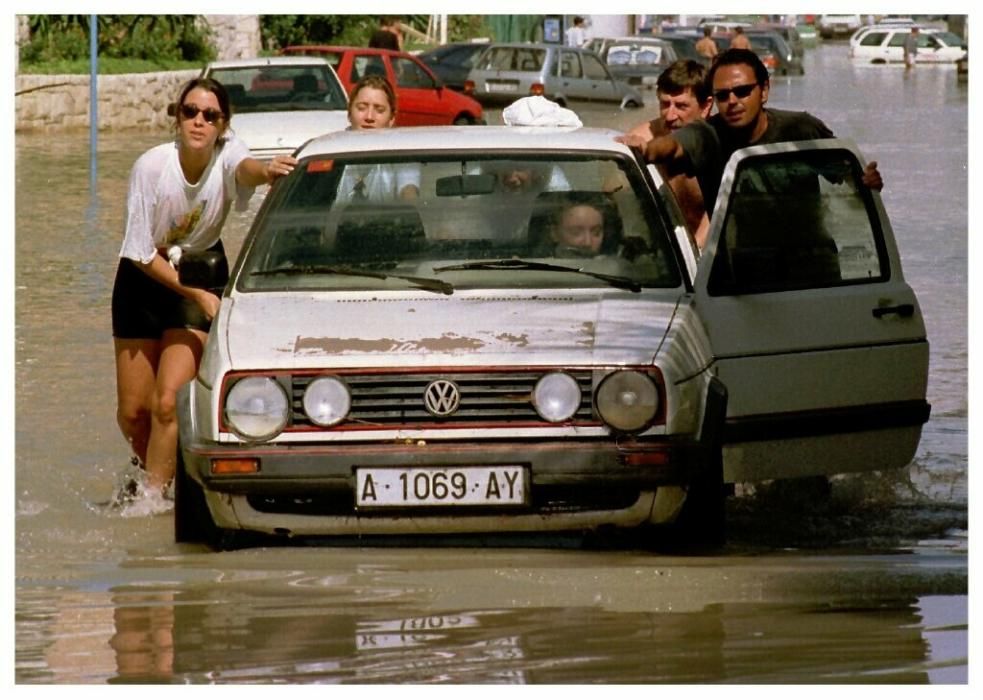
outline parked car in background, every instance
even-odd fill
[[[644,105],[643,97],[636,89],[615,78],[596,54],[589,50],[542,43],[506,43],[491,45],[475,59],[475,66],[470,73],[465,90],[484,104],[504,104],[529,95],[541,95],[563,106],[578,102],[612,102],[623,108],[638,108]]]
[[[234,536],[246,532],[280,537],[337,536],[356,537],[526,533],[636,528],[654,542],[716,544],[723,538],[726,484],[904,467],[912,460],[929,413],[926,394],[929,348],[917,298],[904,279],[899,252],[879,194],[861,185],[862,162],[855,146],[834,139],[753,147],[734,154],[725,171],[705,250],[699,257],[659,174],[605,129],[423,127],[328,134],[303,146],[295,171],[272,186],[243,244],[209,334],[198,374],[178,394],[179,449],[176,462],[174,523],[176,539],[235,545]],[[366,178],[415,178],[417,196],[408,202],[390,192],[366,203],[355,197]],[[212,285],[215,258],[201,252],[183,256],[178,273],[186,286]],[[512,186],[515,172],[525,173],[522,189]],[[599,234],[585,247],[584,226]]]
[[[676,31],[657,34],[652,35],[657,38],[671,45],[676,54],[679,59],[695,60],[700,62],[709,63],[707,59],[696,51],[695,47],[696,37],[684,32]]]
[[[446,86],[458,91],[462,91],[475,58],[489,45],[485,42],[464,42],[446,44],[418,53],[417,57],[430,68],[435,75],[442,80]]]
[[[815,25],[808,23],[800,23],[796,25],[796,29],[804,46],[807,47],[813,47],[817,45],[819,37]]]
[[[791,25],[776,23],[763,23],[754,25],[747,30],[750,31],[772,31],[780,35],[791,50],[792,54],[799,63],[803,60],[805,52],[805,45],[799,32],[795,26]]]
[[[309,139],[327,132],[344,129],[348,126],[346,93],[333,69],[324,59],[313,57],[267,57],[210,62],[202,71],[201,76],[217,79],[226,89],[231,101],[233,114],[231,125],[234,131],[249,147],[254,157],[267,161],[277,155],[288,155]]]
[[[804,74],[804,65],[801,57],[795,55],[791,48],[777,31],[749,29],[745,33],[751,44],[752,49],[756,52],[772,74],[783,76]]]
[[[848,37],[863,25],[860,15],[834,14],[825,14],[819,16],[816,22],[816,27],[821,38],[825,39],[844,38]]]
[[[416,126],[484,123],[483,109],[477,101],[448,88],[415,56],[410,53],[358,47],[309,45],[287,47],[281,51],[286,55],[315,55],[325,58],[334,68],[346,91],[350,91],[362,76],[373,74],[383,75],[394,86],[397,96],[396,126]]]
[[[859,63],[884,64],[904,64],[904,44],[911,31],[911,26],[875,26],[860,34],[857,39],[849,48],[849,55],[852,60]],[[955,64],[968,55],[967,46],[961,38],[950,32],[921,27],[918,37],[918,49],[915,57],[916,63],[941,64]]]
[[[614,78],[625,82],[633,87],[654,89],[659,75],[678,58],[673,46],[659,38],[639,37],[630,37],[595,39],[600,49],[593,49],[604,62]]]
[[[706,57],[698,53],[695,48],[696,42],[703,38],[702,32],[697,32],[687,29],[683,29],[670,33],[657,35],[659,38],[665,40],[673,42],[674,47],[683,42],[689,43],[691,54],[684,56],[680,54],[677,47],[677,54],[681,57],[693,58],[709,66],[710,60]],[[718,53],[725,51],[729,46],[732,35],[728,33],[718,33],[711,34],[711,39],[716,43],[717,47]]]

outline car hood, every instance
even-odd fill
[[[614,290],[583,291],[539,290],[527,293],[503,292],[499,294],[457,292],[451,297],[432,295],[402,295],[386,299],[377,293],[363,298],[290,294],[243,294],[223,303],[219,332],[226,340],[231,369],[280,369],[342,367],[382,367],[397,364],[421,366],[465,366],[503,364],[650,364],[668,331],[679,290],[650,291],[636,294]]]
[[[291,111],[238,113],[233,116],[232,125],[234,132],[255,153],[292,151],[310,139],[325,133],[342,130],[349,126],[347,114],[344,110],[297,110]]]

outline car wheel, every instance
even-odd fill
[[[723,477],[723,435],[727,406],[727,391],[722,382],[714,378],[709,385],[703,424],[701,431],[701,440],[707,447],[706,461],[687,487],[686,499],[676,520],[667,529],[666,545],[668,549],[686,551],[700,551],[717,549],[723,546],[726,540],[726,499],[728,492]]]
[[[636,109],[641,107],[642,105],[633,100],[628,100],[624,105],[624,109]]]
[[[174,509],[174,533],[176,542],[215,544],[219,538],[219,531],[212,518],[205,499],[202,487],[187,474],[180,445],[177,454],[174,489],[175,502]]]
[[[453,125],[461,126],[474,125],[474,120],[470,116],[463,114],[455,118]]]

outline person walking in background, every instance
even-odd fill
[[[669,134],[697,119],[704,119],[708,117],[713,105],[708,82],[706,66],[694,60],[682,59],[671,64],[659,75],[656,85],[656,93],[659,103],[660,117],[637,124],[628,132],[628,136],[638,139],[631,144],[641,149],[652,139]],[[680,174],[666,178],[674,194],[686,221],[687,227],[700,250],[704,247],[709,224],[702,195],[696,178]]]
[[[920,31],[918,26],[912,26],[909,34],[905,39],[903,47],[904,55],[904,62],[906,71],[911,70],[915,65],[918,48],[919,36]]]
[[[378,48],[398,51],[402,49],[402,36],[398,19],[390,16],[385,16],[380,19],[380,25],[371,36],[368,44],[369,48]]]
[[[734,29],[734,35],[731,40],[729,48],[734,49],[742,49],[751,50],[750,42],[742,27],[737,25]]]
[[[585,22],[583,16],[575,16],[573,19],[573,26],[567,30],[566,37],[566,42],[567,46],[579,48],[585,44],[587,39],[584,24]]]
[[[124,484],[114,500],[120,506],[128,499],[148,497],[163,506],[164,493],[174,476],[178,438],[176,399],[178,389],[196,375],[210,325],[221,302],[213,291],[182,286],[175,266],[183,253],[211,249],[224,253],[219,235],[234,201],[244,211],[255,188],[291,172],[297,161],[289,156],[278,156],[266,163],[250,157],[248,147],[230,131],[231,107],[226,89],[214,79],[200,78],[189,81],[180,91],[175,120],[176,140],[150,149],[138,158],[131,171],[126,203],[125,233],[112,294],[112,324],[116,363],[118,424],[146,475],[142,482],[134,478]],[[223,286],[226,280],[215,280],[215,287]]]
[[[712,27],[708,26],[703,26],[703,37],[695,43],[695,48],[698,53],[706,58],[711,62],[718,55],[718,48],[716,43],[712,38]]]

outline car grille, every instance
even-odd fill
[[[544,371],[502,373],[453,373],[351,374],[339,375],[349,387],[353,401],[348,419],[334,429],[351,429],[353,423],[376,427],[448,427],[503,424],[547,425],[532,405],[532,396],[537,381],[544,375]],[[436,380],[449,380],[458,386],[460,394],[460,405],[452,414],[445,416],[433,415],[426,407],[424,397],[427,387]],[[292,429],[314,427],[304,412],[302,400],[307,386],[320,375],[303,376],[293,375],[292,380]],[[598,423],[593,415],[591,396],[592,380],[591,371],[568,372],[579,384],[582,396],[580,406],[571,421],[579,423]]]

